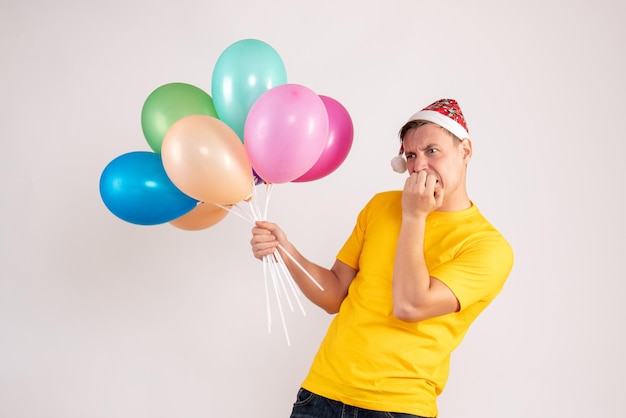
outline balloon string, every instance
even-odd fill
[[[246,202],[248,205],[248,207],[252,215],[255,220],[265,220],[261,218],[261,214],[259,212],[258,206],[252,204],[252,200],[247,200]]]
[[[270,296],[270,287],[273,287],[279,313],[287,344],[291,345],[282,304],[283,295],[291,311],[295,311],[289,294],[289,289],[293,295],[303,315],[307,315],[299,298],[303,294],[296,284],[283,259],[277,248],[272,255],[263,256],[263,268],[268,332],[271,333],[272,323]],[[272,188],[272,183],[266,183],[266,189],[263,213],[260,211],[259,198],[253,183],[252,193],[245,199],[234,205],[213,204],[239,217],[254,226],[256,220],[266,220]],[[325,290],[312,276],[280,243],[278,246],[294,263],[321,291]],[[244,201],[246,206],[241,205]]]
[[[270,272],[276,298],[279,312],[281,319],[282,324],[288,346],[291,346],[290,341],[288,333],[285,319],[280,298],[279,286],[277,282],[276,271],[270,266]]]
[[[251,224],[254,225],[254,219],[244,215],[232,209],[235,207],[239,208],[238,207],[237,205],[228,206],[216,203],[213,203],[214,205],[219,207],[241,218]]]
[[[266,183],[266,196],[264,212],[264,218],[262,219],[267,219],[268,214],[268,210],[269,202],[271,197],[272,187],[272,183]]]
[[[294,307],[288,294],[283,275],[281,274],[282,270],[281,271],[275,261],[270,263],[270,269],[276,276],[278,280],[277,281],[280,286],[291,311],[292,312],[294,311]]]
[[[277,260],[282,271],[287,280],[288,284],[303,315],[306,316],[306,313],[299,299],[298,295],[302,295],[302,293],[295,283],[286,266],[281,256],[277,256]]]
[[[263,259],[264,286],[265,287],[266,309],[267,318],[268,324],[268,333],[271,333],[271,327],[272,323],[270,303],[269,286],[267,274],[267,270],[269,266],[269,259],[268,261],[269,256],[265,256]]]
[[[278,247],[284,251],[285,253],[302,271],[321,291],[324,291],[324,289],[319,283],[292,255],[280,244],[278,244]],[[280,256],[280,254],[277,255]]]
[[[250,200],[247,200],[248,205],[252,213],[252,217],[243,215],[233,210],[233,206],[239,208],[238,204],[230,207],[222,204],[214,203],[215,205],[236,215],[253,225],[254,225],[256,218],[255,211]],[[324,291],[324,289],[319,283],[298,261],[279,243],[278,247],[283,250],[290,260],[292,260],[297,267],[322,291]],[[273,255],[280,256],[280,254],[276,251]]]

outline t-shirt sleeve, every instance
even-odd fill
[[[508,242],[500,235],[488,237],[482,237],[463,246],[455,258],[431,271],[431,276],[435,277],[448,286],[458,299],[462,309],[479,301],[490,301],[501,291],[513,265],[513,251]]]
[[[358,216],[354,227],[351,234],[346,241],[343,246],[339,251],[336,257],[337,259],[355,270],[359,270],[359,260],[363,246],[364,239],[367,221],[368,211],[371,201],[362,209]]]

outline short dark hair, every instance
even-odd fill
[[[419,127],[428,124],[433,124],[439,127],[445,131],[450,135],[460,141],[462,140],[456,136],[446,129],[432,122],[423,120],[411,120],[404,124],[400,130],[398,134],[402,143],[404,137],[408,131]]]

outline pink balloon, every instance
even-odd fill
[[[295,84],[284,84],[275,87],[262,94],[250,108],[244,127],[244,145],[255,172],[267,183],[282,183],[289,182],[305,174],[315,163],[322,153],[328,136],[329,122],[327,111],[323,101],[316,93],[306,87]]]
[[[326,176],[336,170],[346,159],[352,146],[354,133],[352,120],[347,110],[341,103],[330,97],[319,95],[326,108],[329,121],[329,131],[327,140],[325,146],[321,155],[313,167],[302,176],[292,181],[295,182],[306,182],[316,180]]]

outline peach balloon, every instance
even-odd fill
[[[216,224],[228,215],[228,211],[211,203],[199,202],[194,209],[180,217],[169,222],[173,226],[183,230],[196,231],[206,229]]]
[[[164,168],[171,181],[184,193],[200,201],[223,204],[235,204],[251,196],[253,184],[253,177],[251,164],[245,149],[238,136],[228,125],[216,118],[205,115],[189,115],[173,123],[164,136],[161,153]]]

